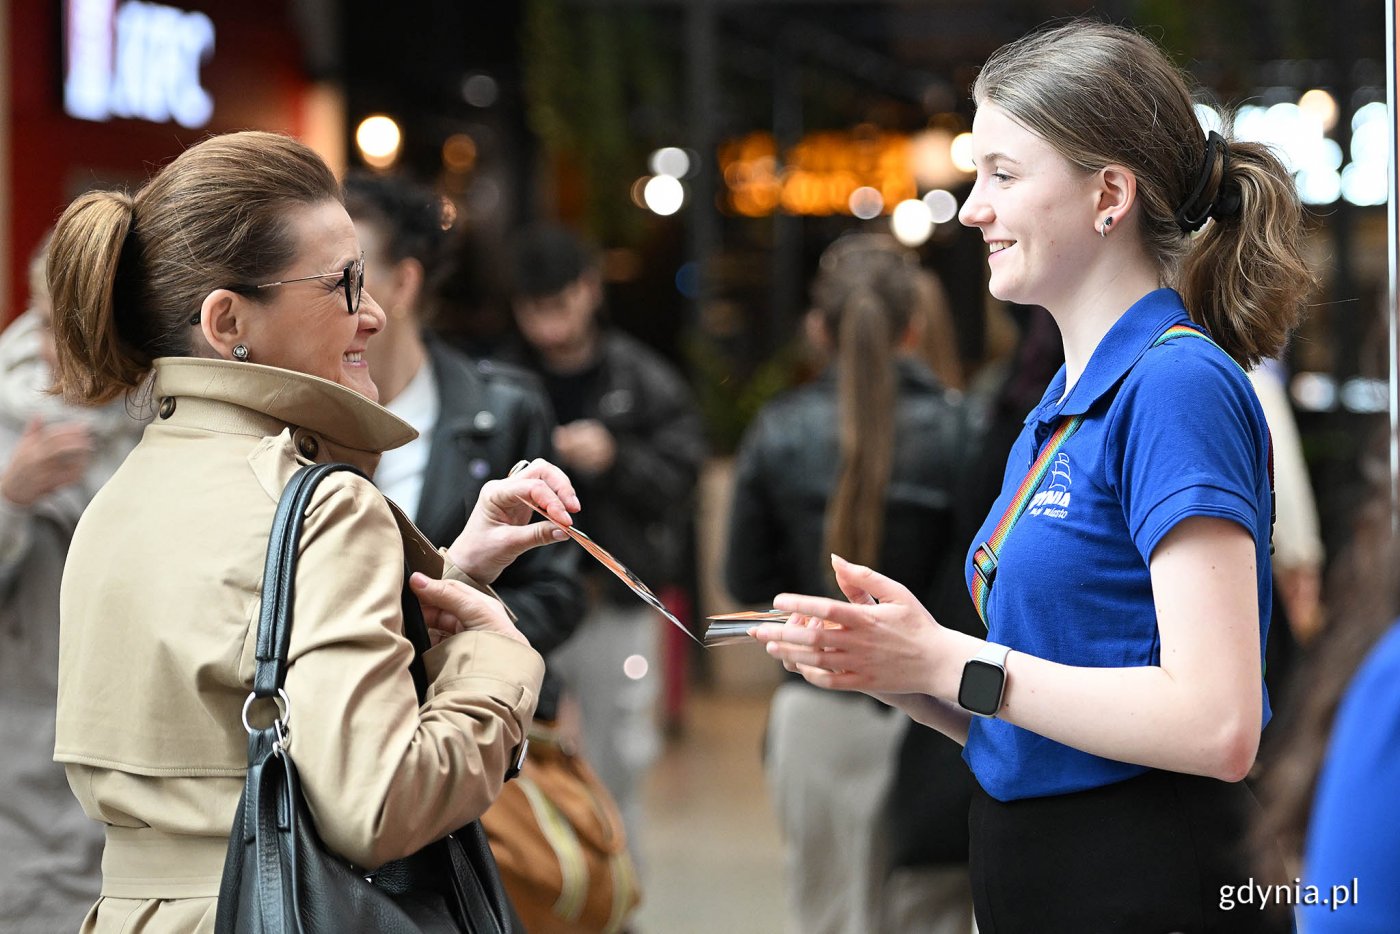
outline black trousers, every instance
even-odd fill
[[[1258,896],[1249,905],[1234,896],[1240,886],[1269,885],[1283,878],[1281,862],[1262,867],[1251,860],[1245,839],[1258,806],[1246,785],[1162,771],[1152,771],[1129,780],[1074,794],[1000,802],[977,786],[970,811],[970,868],[976,918],[981,934],[1110,934],[1204,934],[1208,932],[1287,934],[1294,929],[1289,908],[1261,910]]]

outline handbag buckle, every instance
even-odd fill
[[[277,737],[273,750],[279,754],[286,745],[290,734],[290,701],[284,689],[278,688],[277,695],[271,698],[278,708],[279,717],[275,718],[272,725]],[[258,699],[256,692],[250,692],[242,707],[242,723],[246,731],[251,735],[258,731],[250,723],[248,718],[250,709],[254,701]]]

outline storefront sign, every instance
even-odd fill
[[[200,83],[200,67],[213,53],[215,38],[213,23],[207,15],[139,0],[66,0],[64,109],[72,117],[98,121],[120,116],[160,123],[172,121],[189,128],[204,126],[213,114],[213,99]]]

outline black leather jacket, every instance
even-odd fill
[[[654,589],[683,578],[696,483],[706,449],[701,419],[689,389],[677,371],[656,352],[621,331],[605,330],[602,335],[600,380],[594,398],[583,400],[586,417],[599,419],[616,440],[616,457],[611,467],[597,476],[569,471],[583,507],[577,525]],[[628,606],[638,604],[638,598],[604,568],[589,559],[583,570],[599,584],[605,601]],[[502,355],[538,370],[540,361],[518,343]]]
[[[434,544],[449,545],[460,533],[485,481],[505,477],[516,461],[538,457],[553,458],[552,431],[555,419],[535,376],[509,365],[473,360],[430,337],[427,346],[438,388],[440,414],[433,432],[415,523]],[[579,569],[580,549],[564,542],[530,550],[508,566],[494,584],[497,593],[518,617],[517,628],[544,657],[571,635],[586,609]],[[560,685],[547,671],[536,716],[552,720]]]
[[[765,405],[747,431],[739,451],[724,576],[731,594],[740,602],[765,606],[781,591],[840,596],[834,592],[823,525],[827,503],[837,481],[839,454],[836,374],[831,368],[820,378]],[[956,500],[963,465],[970,455],[970,433],[963,403],[941,385],[927,368],[909,359],[898,365],[896,443],[884,521],[884,544],[876,569],[904,584],[937,615],[945,600],[947,574],[964,549],[956,520]]]

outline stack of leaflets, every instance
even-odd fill
[[[748,631],[755,626],[765,622],[785,622],[792,614],[786,611],[773,609],[769,610],[745,611],[706,617],[710,622],[705,632],[705,645],[719,645],[749,640]]]

